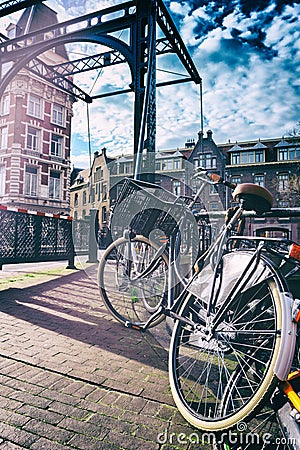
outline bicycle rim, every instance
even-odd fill
[[[106,306],[112,315],[120,322],[127,325],[142,327],[158,309],[166,297],[167,289],[167,277],[168,261],[165,253],[158,257],[158,261],[149,272],[143,277],[139,276],[149,265],[155,254],[157,254],[158,246],[142,236],[138,236],[130,242],[122,237],[110,245],[104,254],[100,262],[98,272],[98,282],[101,296]],[[150,325],[153,326],[164,320],[164,315],[160,314]],[[132,246],[128,252],[128,245]]]
[[[259,410],[275,388],[277,381],[273,371],[280,345],[280,331],[282,324],[282,311],[278,285],[272,272],[260,263],[245,287],[236,295],[228,312],[210,340],[203,339],[203,335],[182,322],[178,321],[175,326],[171,342],[169,367],[171,388],[176,405],[186,420],[196,427],[204,430],[215,431],[227,429],[253,415]],[[179,313],[184,317],[200,322],[199,318],[203,316],[203,306],[206,300],[199,294],[200,298],[190,295]],[[245,252],[237,258],[234,253],[226,255],[222,258],[226,276],[226,268],[234,267],[236,272],[241,272],[251,255]],[[223,277],[217,290],[218,294],[217,308],[221,308],[225,301],[228,301],[227,296],[236,280],[236,275]],[[205,278],[206,292],[210,292],[210,288],[206,271]]]
[[[265,404],[265,405],[252,419],[239,423],[231,430],[224,432],[220,432],[216,434],[214,450],[291,450],[298,441],[297,438],[289,436],[281,427],[277,417],[277,411],[287,403],[287,400],[281,392],[277,389],[273,398]]]

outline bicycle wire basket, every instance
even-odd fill
[[[172,193],[157,185],[143,181],[126,178],[121,191],[117,199],[112,212],[111,228],[115,235],[121,235],[125,229],[129,229],[148,238],[151,231],[158,230],[166,236],[170,236],[178,230],[180,220],[183,214],[191,214],[184,201]]]

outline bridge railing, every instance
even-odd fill
[[[10,210],[4,206],[0,206],[0,270],[3,264],[19,263],[24,262],[35,262],[59,260],[68,260],[68,268],[74,268],[74,262],[75,252],[72,233],[72,218],[42,213],[34,212],[30,213],[26,210]]]

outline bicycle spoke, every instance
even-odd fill
[[[218,429],[219,423],[234,423],[254,413],[267,396],[269,390],[274,390],[276,379],[272,368],[275,364],[281,333],[280,298],[276,284],[270,276],[270,269],[266,270],[261,277],[262,270],[259,264],[256,269],[259,274],[252,272],[248,287],[239,292],[235,292],[234,296],[228,300],[228,294],[232,289],[225,277],[217,291],[218,299],[216,306],[218,317],[218,325],[210,331],[209,325],[203,323],[205,299],[202,292],[201,300],[190,294],[180,313],[194,322],[194,327],[187,326],[179,320],[172,336],[170,363],[170,379],[173,396],[177,405],[184,416],[194,425],[210,430]],[[229,261],[235,258],[235,254],[224,255],[225,267],[229,267]],[[251,256],[245,252],[245,265]],[[226,305],[225,309],[222,305],[222,297]],[[256,281],[256,285],[252,285],[252,279]],[[236,286],[234,277],[231,282]],[[209,295],[208,287],[205,292]],[[205,272],[206,278],[209,272]]]
[[[139,327],[148,322],[149,318],[156,312],[166,297],[168,269],[166,256],[162,253],[159,257],[157,263],[153,264],[153,259],[158,253],[158,247],[153,244],[147,239],[143,237],[139,237],[130,241],[122,238],[108,248],[99,266],[99,286],[102,297],[107,307],[118,320],[126,324],[135,324]],[[164,318],[160,317],[153,322],[153,325]]]

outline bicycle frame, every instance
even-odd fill
[[[135,273],[132,282],[138,281],[156,269],[162,256],[168,254],[168,296],[164,296],[148,320],[140,324],[126,322],[125,326],[145,331],[163,315],[167,316],[177,321],[173,335],[177,340],[176,333],[181,324],[188,325],[187,333],[194,337],[184,342],[197,350],[210,352],[227,351],[236,338],[234,345],[244,345],[243,340],[250,330],[254,337],[262,333],[263,339],[257,347],[262,350],[267,342],[277,342],[276,351],[270,372],[280,380],[279,386],[296,409],[300,412],[300,400],[293,388],[293,380],[300,376],[300,370],[295,374],[289,375],[295,348],[297,325],[295,318],[300,321],[300,302],[294,302],[285,279],[293,276],[300,268],[300,262],[290,264],[284,247],[292,240],[278,239],[262,237],[245,237],[238,225],[238,235],[232,235],[235,226],[240,224],[245,211],[249,211],[249,202],[241,197],[233,215],[223,226],[216,240],[198,259],[199,271],[190,277],[187,283],[183,285],[180,293],[176,292],[177,285],[180,280],[176,273],[175,233],[171,234],[166,242],[159,246],[151,260],[146,263],[138,273],[138,257],[130,236],[126,237],[128,241],[128,251],[129,271],[133,266]],[[252,324],[256,324],[256,314],[258,314],[256,290],[250,300],[243,292],[251,289],[253,281],[259,285],[261,281],[273,292],[277,292],[275,316],[274,328],[268,327],[262,319],[258,327],[247,328],[247,324],[240,327],[230,327],[230,321],[235,305],[239,304],[246,309],[252,302],[253,320]],[[228,275],[231,260],[239,265],[240,258],[228,254],[238,251],[244,262],[236,272],[236,278],[228,277],[228,282],[223,284],[222,278]],[[202,297],[192,290],[194,281],[201,278],[201,272],[205,269],[203,281],[197,286],[204,286],[206,291]],[[201,178],[203,182],[189,206],[191,209],[207,184],[220,184]],[[268,384],[261,387],[260,398],[264,401],[263,393],[269,394]],[[288,263],[284,265],[274,262],[277,258]],[[206,276],[209,276],[209,290],[205,287]],[[194,312],[194,296],[199,308]],[[249,358],[245,352],[245,362],[254,361]],[[267,303],[262,295],[262,305]],[[280,311],[280,316],[276,316],[276,311]],[[217,343],[223,340],[224,346]],[[250,357],[255,359],[256,352]],[[285,270],[281,275],[282,265]],[[230,318],[226,323],[226,316]],[[276,328],[276,323],[281,325]]]

